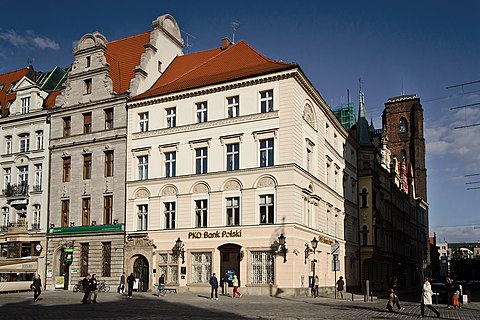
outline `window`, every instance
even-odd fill
[[[144,180],[148,179],[148,155],[138,156],[138,179],[140,180]]]
[[[147,230],[148,222],[148,206],[147,204],[143,204],[141,205],[137,205],[137,230]]]
[[[64,117],[63,120],[63,137],[69,137],[71,134],[71,117]]]
[[[274,139],[272,138],[268,138],[270,139],[260,140],[260,165],[261,167],[272,166],[274,165]]]
[[[403,148],[400,152],[400,162],[406,162],[406,150],[404,149]]]
[[[44,147],[44,142],[43,131],[36,131],[36,149],[38,150],[42,150]]]
[[[91,58],[92,57],[88,56],[86,58],[86,66],[87,68],[91,66]]]
[[[42,189],[42,181],[43,175],[42,168],[42,164],[36,164],[35,166],[34,164],[35,176],[34,187],[34,191],[41,191]]]
[[[168,177],[175,177],[176,175],[176,152],[174,151],[172,152],[166,152],[164,153],[165,157],[165,176]]]
[[[30,97],[23,97],[25,98],[21,98],[21,113],[24,114],[29,113],[30,101]]]
[[[104,207],[103,212],[104,210],[103,219],[103,224],[112,224],[113,219],[113,196],[109,195],[110,196],[104,196]]]
[[[33,218],[32,229],[37,230],[35,229],[40,229],[40,218],[41,212],[40,208],[41,208],[39,204],[35,204],[34,206],[33,204]]]
[[[92,79],[88,79],[84,80],[84,94],[91,94],[92,92]]]
[[[105,151],[105,160],[104,173],[105,177],[112,177],[114,173],[114,152],[111,150],[107,151]]]
[[[226,225],[229,226],[236,226],[240,225],[239,220],[240,220],[240,216],[239,197],[228,197],[230,198],[226,198]]]
[[[407,131],[407,123],[406,119],[402,117],[399,121],[399,127],[398,132],[401,133],[406,133]]]
[[[9,187],[11,183],[11,168],[4,168],[4,188],[6,191]]]
[[[239,143],[235,143],[231,144],[227,144],[226,146],[227,150],[226,156],[227,154],[227,170],[229,171],[234,170],[238,170],[239,168]]]
[[[174,202],[165,202],[164,205],[165,226],[165,229],[175,229],[175,221],[176,215],[175,211],[176,203]]]
[[[63,159],[63,182],[68,182],[70,181],[71,169],[71,157],[66,157],[64,158]]]
[[[227,108],[228,118],[238,117],[239,115],[239,96],[233,96],[235,97],[231,97],[227,98]]]
[[[200,253],[196,252],[192,254],[192,267],[191,265],[192,273],[192,283],[204,283],[208,284],[211,273],[211,268],[212,256],[211,252],[202,252]]]
[[[90,154],[87,154],[83,155],[84,164],[83,165],[83,179],[86,180],[91,179],[92,165],[92,155]]]
[[[92,131],[92,113],[90,112],[83,114],[83,118],[84,122],[83,131],[84,134],[93,132]]]
[[[199,102],[201,103],[196,103],[196,107],[197,123],[207,122],[207,102]]]
[[[21,167],[17,167],[18,175],[17,183],[21,185],[22,187],[27,186],[28,186],[28,166],[19,166]],[[26,193],[21,193],[24,194]]]
[[[144,132],[148,131],[148,128],[149,116],[148,112],[144,113],[140,113],[139,116],[139,124],[140,132]]]
[[[88,265],[89,247],[89,243],[81,243],[80,258],[80,271],[81,277],[85,277],[88,273]]]
[[[6,151],[6,154],[12,154],[12,136],[6,136],[5,139],[6,139],[6,143],[5,147]]]
[[[82,198],[82,224],[83,226],[87,226],[90,225],[90,215],[91,199],[89,198]]]
[[[178,256],[170,253],[163,253],[159,255],[159,265],[157,274],[161,275],[165,273],[165,283],[174,284],[178,283]]]
[[[19,136],[20,143],[19,146],[20,147],[19,150],[21,152],[28,152],[29,150],[29,134],[23,134]]]
[[[104,110],[105,116],[105,128],[106,130],[113,129],[114,125],[114,113],[113,108],[109,108]]]
[[[207,205],[207,201],[208,200],[205,199],[201,200],[195,200],[195,209],[196,227],[207,227],[207,216],[208,212]]]
[[[105,277],[110,277],[111,275],[111,242],[102,242],[102,276]]]
[[[362,188],[361,195],[361,208],[367,208],[368,206],[368,192],[366,188]]]
[[[251,284],[274,284],[274,254],[270,251],[251,251],[251,259]]]
[[[167,128],[171,128],[176,127],[176,108],[169,108],[167,109],[166,110],[166,114]]]
[[[61,203],[61,227],[68,227],[69,225],[69,200],[62,200]]]
[[[264,113],[273,111],[273,90],[266,90],[268,91],[264,91],[260,92],[260,98],[261,112]]]
[[[273,224],[274,222],[274,202],[273,204],[274,196],[272,195],[261,195],[260,198],[260,204],[259,202],[260,208],[260,224]]]
[[[195,149],[195,154],[196,170],[196,174],[200,174],[207,173],[207,161],[208,151],[206,147],[202,148],[199,148]]]

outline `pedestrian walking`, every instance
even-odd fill
[[[33,278],[33,283],[32,281],[31,288],[33,289],[34,293],[34,298],[33,296],[34,301],[37,301],[41,293],[41,289],[42,285],[41,278],[39,274],[35,274]]]
[[[236,274],[235,276],[234,274],[232,282],[233,286],[233,291],[232,298],[235,298],[236,293],[240,299],[241,296],[241,294],[238,290],[239,285],[239,281]]]
[[[125,282],[126,278],[125,276],[125,272],[123,272],[120,278],[120,281],[119,286],[117,290],[118,293],[123,294],[125,289]]]
[[[398,295],[398,281],[397,277],[393,277],[391,283],[391,289],[393,290],[394,294],[394,305],[396,305],[398,310],[399,311],[404,310],[406,309],[401,307]]]
[[[89,282],[89,294],[88,303],[99,303],[95,300],[97,299],[98,291],[98,281],[96,277],[96,274],[92,274],[92,275]]]
[[[318,297],[319,280],[319,279],[318,275],[315,275],[312,288],[313,297],[315,298]]]
[[[161,274],[160,278],[159,276],[158,285],[159,295],[165,296],[165,274]]]
[[[440,316],[440,312],[433,307],[432,304],[432,297],[433,293],[429,279],[425,276],[423,283],[422,289],[421,304],[421,316],[419,317],[423,318],[424,316],[424,312],[425,306],[426,306],[435,313],[437,318],[441,317]]]
[[[225,272],[223,278],[222,294],[228,296],[228,289],[230,281],[230,278],[228,272]]]
[[[453,281],[453,279],[449,277],[446,277],[445,282],[446,289],[447,293],[447,308],[452,308],[454,290]]]
[[[128,285],[128,294],[129,298],[132,298],[133,291],[133,287],[135,282],[135,278],[132,272],[127,278],[126,280]]]
[[[90,285],[89,287],[90,279],[90,274],[87,274],[85,278],[82,281],[82,288],[84,295],[82,302],[83,304],[87,304],[88,302],[89,295],[90,291]]]
[[[215,294],[215,299],[218,300],[218,280],[215,273],[214,272],[210,278],[209,282],[211,286],[211,300],[213,300]]]
[[[337,283],[337,290],[340,294],[342,300],[343,299],[343,295],[344,285],[345,284],[343,278],[343,276],[340,276],[339,279],[338,278],[336,285]]]
[[[389,312],[393,312],[393,307],[395,303],[395,297],[394,290],[391,288],[390,287],[388,294],[387,308]]]

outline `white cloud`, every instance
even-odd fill
[[[23,34],[19,34],[13,30],[4,31],[0,29],[0,40],[3,40],[11,44],[16,47],[23,47],[32,46],[32,45],[41,49],[47,49],[56,50],[60,49],[59,44],[50,38],[37,35],[33,32],[28,30]]]
[[[480,228],[475,228],[474,225],[469,226],[448,226],[430,227],[430,237],[435,233],[437,237],[437,243],[442,242],[456,243],[469,242],[471,243],[480,241]],[[480,227],[480,225],[476,225],[476,227]]]

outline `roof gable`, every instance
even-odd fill
[[[244,41],[238,43],[230,46],[223,50],[219,48],[177,57],[149,90],[131,99],[136,100],[180,91],[244,78],[248,77],[261,75],[293,68],[298,66],[294,64],[276,61],[268,58],[259,53]]]

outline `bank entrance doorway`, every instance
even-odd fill
[[[237,275],[240,285],[240,268],[241,254],[241,246],[234,244],[225,244],[218,247],[220,254],[221,261],[220,264],[220,273],[218,276],[221,284],[222,294],[230,293],[232,286],[233,275]]]
[[[135,260],[133,268],[133,272],[135,279],[136,283],[134,285],[134,289],[135,289],[140,292],[146,292],[149,288],[149,265],[148,261],[144,256],[140,256]]]

